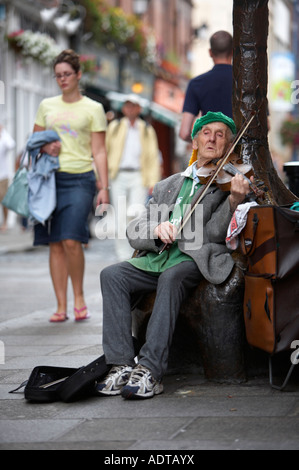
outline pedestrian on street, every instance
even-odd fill
[[[0,204],[3,199],[8,189],[9,181],[11,174],[9,166],[9,151],[15,147],[15,142],[14,140],[3,126],[0,123]],[[3,232],[7,230],[7,225],[8,209],[1,204],[2,208],[2,218],[3,216],[2,224],[0,228]]]
[[[128,238],[132,247],[140,254],[129,260],[105,268],[101,273],[101,283],[103,302],[103,347],[107,364],[111,364],[111,369],[107,377],[97,385],[97,391],[103,395],[114,395],[121,394],[125,398],[148,398],[163,392],[162,379],[167,369],[169,351],[176,322],[182,302],[188,295],[204,278],[215,285],[225,282],[235,264],[225,243],[226,233],[234,211],[250,191],[249,184],[240,174],[232,178],[230,192],[224,192],[213,183],[177,238],[178,228],[185,209],[193,200],[201,185],[198,177],[201,167],[215,159],[222,159],[236,131],[234,121],[220,112],[214,113],[210,112],[196,121],[192,132],[193,144],[193,151],[189,166],[183,173],[177,173],[158,183],[153,190],[153,196],[143,214],[132,221],[127,228]],[[146,333],[146,340],[140,351],[138,365],[135,366],[132,336],[131,296],[156,291],[156,296]],[[169,249],[161,250],[164,244],[169,244]]]
[[[209,53],[215,66],[209,71],[190,80],[187,89],[183,109],[182,119],[180,128],[179,135],[184,141],[191,142],[191,132],[195,118],[205,114],[209,111],[215,112],[219,111],[232,118],[232,92],[233,72],[232,68],[233,46],[233,39],[230,33],[223,31],[218,31],[211,36]]]
[[[40,224],[34,225],[34,245],[50,245],[49,256],[50,272],[57,301],[57,310],[50,318],[50,322],[62,322],[68,319],[67,310],[67,284],[70,276],[74,297],[74,314],[76,322],[87,319],[89,315],[85,300],[83,287],[85,262],[82,244],[88,243],[89,235],[87,219],[93,204],[96,188],[96,180],[93,166],[94,162],[101,189],[97,196],[97,204],[109,204],[107,158],[105,145],[106,117],[102,105],[81,94],[79,85],[81,76],[80,61],[79,55],[72,50],[64,50],[56,58],[54,62],[54,72],[56,80],[62,94],[54,97],[44,99],[39,106],[35,121],[34,132],[43,131],[49,129],[56,131],[60,139],[42,146],[41,151],[58,158],[60,167],[56,174],[56,207],[51,218],[44,225]]]
[[[121,225],[125,227],[129,221],[136,216],[135,210],[144,206],[154,186],[161,179],[161,163],[156,132],[150,124],[140,117],[142,109],[141,101],[138,95],[132,94],[127,96],[122,108],[123,117],[119,120],[115,119],[108,125],[106,143],[107,147],[109,174],[111,189],[111,201],[114,209],[116,233],[116,250],[118,258],[121,262],[131,256],[132,251],[125,237],[120,232]]]

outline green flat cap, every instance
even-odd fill
[[[236,126],[233,120],[229,117],[225,115],[221,112],[210,112],[209,110],[209,112],[200,118],[199,118],[195,121],[191,135],[192,139],[193,140],[196,134],[201,130],[204,125],[214,122],[222,122],[228,126],[231,130],[233,134],[236,134]]]

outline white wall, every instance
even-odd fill
[[[272,102],[271,89],[273,78],[273,69],[271,69],[272,57],[275,52],[284,52],[291,51],[292,47],[292,20],[288,2],[284,0],[269,0],[269,26],[268,49],[268,97],[270,113],[269,121],[270,125],[269,139],[270,149],[274,157],[280,166],[291,158],[291,154],[290,149],[281,145],[279,132],[281,124],[287,113],[276,109]],[[193,27],[197,28],[206,23],[208,27],[204,38],[195,39],[191,52],[192,62],[192,69],[191,73],[192,77],[205,72],[212,68],[213,64],[208,52],[209,46],[209,38],[217,30],[226,30],[233,34],[232,13],[233,15],[233,0],[193,0],[194,7],[193,18]],[[280,174],[284,179],[284,173]]]
[[[195,39],[192,50],[192,76],[195,76],[205,72],[212,68],[213,64],[208,51],[210,46],[209,43],[209,39],[213,33],[219,30],[225,30],[233,34],[232,17],[233,0],[193,0],[194,7],[193,18],[193,27],[196,28],[200,27],[204,22],[208,27],[203,38]]]

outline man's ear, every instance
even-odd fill
[[[193,139],[192,142],[192,146],[193,150],[198,150],[198,144],[197,139]]]

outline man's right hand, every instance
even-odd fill
[[[166,221],[157,226],[154,231],[154,235],[158,237],[163,243],[167,244],[171,244],[175,241],[177,234],[178,231],[176,227],[168,221]]]

